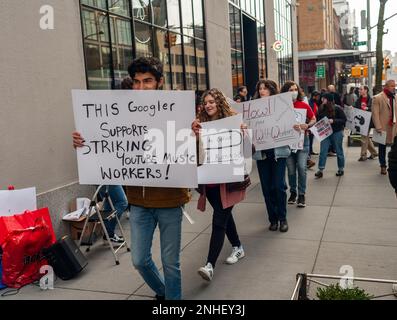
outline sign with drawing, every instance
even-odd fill
[[[306,132],[302,130],[301,130],[300,134],[299,139],[296,143],[290,145],[292,151],[293,150],[303,150],[304,148],[304,144]],[[306,122],[307,114],[307,110],[303,109],[294,109],[295,114],[297,123],[301,124],[305,124]]]
[[[367,111],[359,110],[361,109],[354,108],[353,115],[353,129],[352,133],[354,134],[358,134],[366,136],[368,135],[372,116],[372,113]]]
[[[200,134],[200,138],[199,159],[202,164],[198,169],[198,180],[199,184],[214,184],[244,181],[244,176],[243,133],[240,128],[243,121],[241,114],[219,120],[207,122],[201,124],[202,128]]]

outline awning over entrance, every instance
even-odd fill
[[[300,60],[313,60],[320,59],[339,58],[357,56],[359,56],[362,52],[358,50],[352,50],[332,49],[321,49],[323,50],[301,51],[298,54],[299,61]]]

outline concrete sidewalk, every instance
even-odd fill
[[[207,256],[212,217],[210,207],[204,215],[196,210],[197,194],[187,209],[197,223],[191,225],[184,218],[181,259],[184,299],[220,300],[239,299],[243,300],[290,299],[295,285],[296,273],[316,273],[332,275],[339,275],[340,268],[345,265],[353,266],[356,277],[397,279],[397,200],[386,176],[381,176],[378,161],[358,162],[360,148],[345,148],[347,156],[346,175],[340,179],[336,177],[336,158],[329,158],[324,179],[314,180],[315,170],[308,170],[307,208],[301,209],[289,205],[288,216],[290,231],[285,234],[268,231],[267,215],[257,173],[252,174],[253,184],[250,188],[246,200],[235,208],[234,213],[238,230],[247,256],[232,267],[222,263],[232,250],[226,238],[212,282],[207,284],[197,273],[197,269],[205,264]],[[124,250],[121,254],[119,266],[115,266],[111,251],[100,243],[88,255],[89,265],[76,279],[66,282],[57,279],[54,291],[42,291],[36,286],[27,286],[14,296],[0,298],[0,300],[11,299],[153,299],[153,294],[132,266],[130,255]],[[355,283],[375,295],[391,294],[391,285]],[[153,248],[154,261],[160,266],[159,238],[157,232]],[[315,297],[315,287],[311,285],[310,296]],[[128,220],[124,220],[127,229],[129,234]]]

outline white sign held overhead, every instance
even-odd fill
[[[79,180],[81,184],[96,184],[141,186],[148,187],[192,188],[197,186],[196,138],[192,135],[191,124],[195,118],[194,91],[134,91],[130,90],[110,91],[97,91],[75,90],[72,92],[76,129],[85,140],[85,147],[77,149],[78,159]]]

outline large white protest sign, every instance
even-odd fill
[[[286,93],[241,103],[233,105],[234,109],[243,115],[243,120],[253,132],[253,142],[257,151],[266,150],[278,147],[289,146],[298,142],[301,134],[292,127],[297,123],[293,105],[291,93]]]
[[[304,144],[306,133],[306,131],[301,130],[300,134],[299,139],[298,141],[290,145],[291,149],[294,150],[303,150],[304,148]],[[294,109],[295,114],[297,123],[300,124],[305,124],[306,122],[307,114],[307,110],[305,109]]]
[[[354,108],[353,115],[353,128],[352,133],[354,134],[358,134],[366,136],[368,135],[372,116],[372,113],[367,111],[359,110],[361,109]]]
[[[199,152],[203,152],[203,157],[200,154],[199,159],[203,158],[203,164],[198,169],[198,178],[199,184],[214,184],[244,181],[244,163],[243,146],[244,140],[242,131],[240,129],[242,122],[242,114],[236,116],[230,117],[215,121],[206,122],[201,124],[202,128],[200,135],[202,145]]]
[[[326,116],[318,122],[312,127],[309,129],[313,134],[318,141],[321,142],[332,135],[333,134],[333,130],[329,120]]]
[[[32,211],[37,209],[36,196],[36,188],[34,187],[32,188],[23,189],[17,190],[0,190],[0,216],[9,216],[27,211]]]
[[[85,140],[85,147],[78,149],[78,160],[79,180],[81,184],[95,184],[124,185],[154,187],[197,187],[196,139],[192,135],[191,124],[195,117],[194,92],[188,91],[134,91],[130,90],[114,91],[93,91],[73,90],[73,100],[76,129]]]
[[[347,119],[346,124],[346,128],[350,130],[352,132],[354,132],[355,129],[354,124],[354,109],[356,109],[352,106],[345,105],[344,107],[344,111]]]

